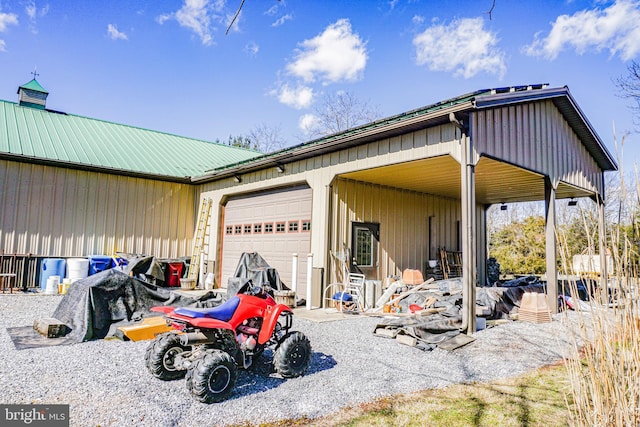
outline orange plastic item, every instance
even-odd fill
[[[173,330],[172,326],[168,326],[164,317],[162,316],[146,317],[139,323],[129,326],[125,326],[117,328],[122,332],[124,336],[133,341],[149,340],[155,338],[156,335]]]
[[[402,281],[407,285],[415,285],[422,284],[424,281],[422,273],[418,270],[406,269],[403,272]]]

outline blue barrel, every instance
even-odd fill
[[[111,257],[102,255],[92,255],[88,256],[89,262],[89,275],[92,275],[108,269],[112,267],[111,265],[112,259]]]
[[[40,275],[40,287],[42,290],[46,290],[47,280],[52,276],[60,276],[60,283],[65,276],[66,263],[65,259],[55,258],[45,258],[42,263]]]

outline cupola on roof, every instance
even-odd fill
[[[46,99],[49,93],[42,87],[38,81],[35,78],[18,88],[19,100],[19,105],[39,109],[45,109],[46,105]]]

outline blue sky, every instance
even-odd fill
[[[260,125],[279,129],[288,146],[305,141],[307,125],[314,122],[314,110],[324,95],[347,91],[389,116],[479,89],[546,82],[553,87],[566,85],[614,156],[613,123],[619,139],[627,131],[624,153],[626,171],[640,156],[629,100],[619,98],[613,79],[626,75],[629,62],[640,58],[640,0],[596,1],[518,1],[496,0],[490,16],[493,0],[453,1],[446,0],[340,1],[246,1],[235,24],[226,36],[225,31],[241,1],[208,0],[138,1],[123,0],[81,1],[0,0],[0,99],[17,101],[16,88],[32,79],[31,73],[37,66],[38,80],[50,93],[47,107],[65,112],[208,140],[226,140],[229,135],[246,135]]]

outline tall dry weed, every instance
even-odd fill
[[[572,425],[585,426],[640,426],[640,293],[637,268],[638,246],[633,236],[638,236],[638,230],[640,182],[636,167],[635,186],[628,186],[621,171],[618,212],[627,212],[628,217],[624,219],[620,213],[616,222],[607,228],[606,245],[613,257],[614,271],[610,272],[607,286],[599,286],[592,300],[582,304],[582,308],[566,315],[573,344],[572,352],[566,361],[569,380],[570,398],[568,402]],[[565,266],[570,266],[570,254],[561,254],[561,260]],[[578,302],[578,293],[574,282],[571,290],[573,300]],[[589,252],[593,254],[599,252],[597,244],[590,242]],[[558,236],[561,248],[563,236]],[[628,194],[627,188],[631,188],[633,194]]]

